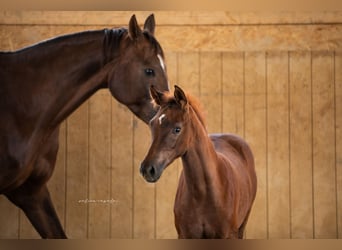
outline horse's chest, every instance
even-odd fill
[[[0,179],[0,191],[5,188],[8,190],[14,189],[23,183],[24,178],[16,178],[22,173],[26,172],[24,179],[31,178],[35,182],[46,182],[50,177],[52,173],[54,163],[56,158],[58,146],[58,132],[51,135],[49,139],[42,146],[38,152],[36,160],[32,163],[32,167],[30,171],[27,171],[28,166],[24,164],[25,160],[28,156],[27,154],[29,147],[29,137],[27,138],[21,135],[19,131],[15,130],[11,134],[0,137],[1,146],[0,147],[0,168],[1,172]]]
[[[229,237],[230,232],[229,219],[223,214],[219,211],[214,208],[210,208],[210,209],[199,206],[191,206],[181,209],[182,208],[175,209],[175,218],[176,226],[178,233],[181,238],[225,238]]]

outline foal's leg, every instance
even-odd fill
[[[11,201],[16,205],[22,209],[32,224],[42,238],[66,238],[65,233],[61,225],[51,200],[49,192],[45,184],[38,190],[32,191],[31,188],[24,184],[24,185],[15,190],[9,194],[6,194],[7,198]]]

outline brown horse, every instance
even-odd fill
[[[156,110],[151,103],[149,86],[155,85],[164,90],[168,90],[168,84],[163,51],[160,45],[154,36],[155,24],[154,15],[149,16],[146,20],[143,31],[138,25],[134,14],[127,28],[109,29],[89,31],[62,36],[13,52],[0,52],[0,61],[0,193],[5,195],[9,200],[22,209],[42,238],[62,238],[66,237],[55,211],[46,184],[52,174],[55,164],[58,148],[58,136],[60,123],[94,93],[101,88],[109,88],[114,98],[125,105],[138,117],[147,123],[155,114]]]
[[[159,92],[152,86],[151,94],[156,104],[160,106],[158,113],[150,122],[153,141],[146,157],[141,165],[140,171],[147,182],[155,182],[159,179],[164,169],[177,158],[181,157],[183,165],[183,170],[180,178],[174,206],[175,223],[179,238],[243,238],[243,234],[256,193],[256,187],[257,183],[252,152],[246,142],[238,136],[230,134],[215,134],[208,136],[203,117],[198,106],[192,97],[186,95],[177,85],[173,96],[168,93]]]

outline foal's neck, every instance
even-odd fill
[[[191,119],[191,126],[192,136],[190,145],[185,155],[182,156],[183,170],[186,184],[189,192],[192,192],[192,196],[199,199],[205,197],[207,198],[213,195],[213,186],[218,183],[219,179],[217,170],[218,160],[216,152],[210,138],[209,137],[207,131],[203,125],[199,120],[193,111],[193,115],[195,119]]]

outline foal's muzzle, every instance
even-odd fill
[[[159,169],[152,165],[146,165],[142,164],[140,167],[140,172],[143,177],[147,182],[151,182],[152,183],[157,181],[160,177],[160,171],[157,170]]]

